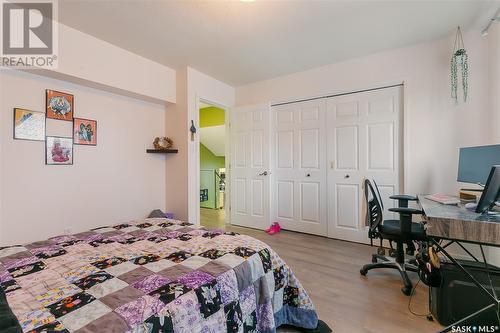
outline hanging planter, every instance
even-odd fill
[[[453,54],[451,60],[451,96],[458,104],[458,96],[457,92],[458,88],[458,75],[459,69],[461,72],[461,79],[463,94],[464,102],[466,102],[468,94],[468,56],[466,52],[460,27],[458,27],[454,45]]]

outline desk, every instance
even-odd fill
[[[494,290],[492,293],[481,284],[459,263],[444,249],[451,244],[456,243],[470,255],[474,260],[479,261],[476,257],[465,248],[461,243],[473,243],[479,245],[486,271],[488,271],[488,266],[486,258],[484,254],[483,246],[500,246],[500,215],[483,215],[467,210],[462,206],[444,205],[425,198],[425,195],[418,195],[419,203],[424,213],[424,217],[426,221],[426,232],[433,245],[460,269],[475,285],[489,296],[491,300],[491,304],[445,328],[442,332],[449,332],[453,328],[481,313],[490,309],[499,307],[500,301]],[[446,245],[440,245],[443,239],[450,240]]]
[[[418,196],[420,206],[425,214],[425,218],[427,222],[426,235],[443,239],[458,240],[465,242],[477,243],[485,245],[496,246],[500,246],[500,215],[483,215],[467,210],[462,206],[446,205],[427,199],[422,195]]]

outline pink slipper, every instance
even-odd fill
[[[273,227],[274,226],[278,223],[277,222],[273,222],[270,226],[269,228],[265,229],[265,232],[268,233]]]
[[[267,233],[270,235],[272,235],[280,232],[281,230],[281,226],[276,222],[273,226],[272,225],[270,229]]]

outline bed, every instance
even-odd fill
[[[284,324],[315,330],[318,324],[318,318],[310,298],[286,263],[266,244],[251,237],[221,230],[208,230],[180,221],[162,218],[148,218],[71,235],[65,235],[34,243],[0,248],[0,289],[9,306],[0,307],[0,318],[14,317],[19,332],[117,332],[275,332],[277,327]]]

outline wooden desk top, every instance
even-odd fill
[[[467,242],[481,243],[487,245],[496,246],[500,246],[500,215],[482,215],[468,210],[462,205],[444,205],[434,201],[426,199],[424,195],[418,195],[420,205],[425,214],[425,218],[427,222],[427,234],[431,236]]]

